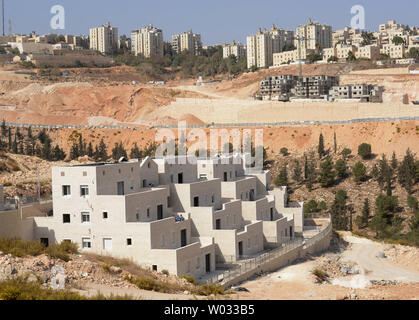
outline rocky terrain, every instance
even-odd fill
[[[21,278],[29,282],[41,282],[43,287],[64,288],[56,285],[63,285],[67,288],[76,291],[87,296],[91,296],[100,292],[106,295],[115,294],[126,295],[136,298],[157,298],[175,299],[180,298],[188,299],[192,298],[191,292],[186,289],[193,286],[187,280],[170,275],[163,274],[146,270],[130,262],[111,259],[112,262],[122,266],[110,265],[99,261],[108,261],[108,257],[101,257],[75,254],[71,256],[71,260],[67,262],[57,259],[51,258],[45,254],[38,256],[15,257],[10,254],[4,254],[0,251],[0,281]],[[129,278],[136,277],[140,275],[146,275],[168,284],[172,288],[184,288],[184,290],[165,294],[163,293],[141,290],[135,285],[126,280]]]

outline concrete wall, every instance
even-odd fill
[[[175,102],[158,110],[159,116],[167,116],[178,118],[182,114],[192,114],[206,123],[269,123],[299,121],[337,121],[368,118],[394,118],[412,116],[417,116],[417,108],[411,105],[403,105],[401,99],[399,103],[370,103],[322,102],[286,102],[256,101],[249,99],[204,99],[178,98]]]

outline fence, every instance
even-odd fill
[[[239,265],[234,268],[223,273],[215,276],[206,281],[207,283],[212,284],[219,283],[221,284],[226,283],[239,277],[244,274],[256,269],[271,261],[280,257],[298,248],[307,249],[314,245],[321,240],[330,232],[332,228],[332,224],[329,218],[329,223],[326,228],[316,235],[308,239],[298,238],[284,244],[279,248],[277,248],[251,259],[243,261],[238,261]]]
[[[199,128],[215,128],[238,127],[276,127],[291,126],[314,125],[331,125],[348,124],[370,122],[406,121],[413,120],[419,120],[419,116],[415,116],[411,117],[378,118],[365,118],[348,120],[334,121],[290,121],[286,122],[258,123],[233,123],[191,124],[187,124],[186,128],[190,129]],[[46,128],[53,129],[75,129],[79,128],[94,129],[110,129],[139,130],[135,127],[125,126],[102,126],[80,125],[46,125],[36,124],[14,123],[6,123],[7,126],[24,127]],[[177,129],[178,125],[161,125],[159,126],[151,126],[150,129]]]
[[[415,116],[411,117],[405,117],[383,118],[366,118],[346,120],[336,121],[290,121],[286,122],[258,123],[232,123],[192,124],[187,124],[186,127],[191,129],[196,128],[214,128],[237,127],[275,127],[309,125],[331,125],[348,124],[368,122],[377,122],[400,121],[419,120],[419,116]],[[157,129],[164,129],[162,128],[175,129],[179,127],[176,125],[163,125],[159,126],[154,126],[150,128]]]

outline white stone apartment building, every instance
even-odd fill
[[[358,47],[358,49],[355,54],[355,57],[358,59],[362,58],[367,59],[376,60],[380,59],[380,47],[376,45],[365,45],[367,46],[362,46]]]
[[[318,46],[321,46],[323,48],[328,48],[332,47],[332,26],[322,25],[317,22],[312,22],[310,18],[307,25],[298,26],[296,30],[296,34],[297,38],[302,38],[306,39],[302,41],[295,40],[295,45],[297,48],[301,45],[302,49],[318,49]]]
[[[269,31],[265,29],[263,33],[261,27],[256,35],[252,35],[247,37],[247,62],[248,68],[255,66],[259,68],[265,68],[271,66],[273,63],[273,54],[281,52],[287,43],[292,43],[294,35],[292,31],[287,31],[280,28],[276,28],[274,24]]]
[[[336,47],[323,49],[323,60],[326,61],[333,56],[337,57],[339,61],[340,60],[347,60],[349,55],[349,52],[352,52],[354,54],[356,53],[358,49],[356,46],[350,45],[341,44],[337,44]]]
[[[194,163],[183,157],[162,158],[87,165],[56,167],[52,168],[53,217],[34,217],[34,238],[48,244],[64,241],[76,242],[83,251],[129,259],[158,271],[166,270],[175,275],[187,274],[200,277],[215,270],[217,263],[228,263],[262,251],[267,248],[278,246],[294,237],[296,232],[303,232],[303,203],[286,205],[286,188],[271,189],[269,171],[253,173],[246,169],[240,156],[223,158],[199,159]]]
[[[131,33],[131,50],[136,56],[140,55],[146,58],[149,58],[153,56],[164,56],[163,30],[153,27],[153,25],[150,25],[138,30],[133,30]]]
[[[233,55],[239,60],[243,58],[247,57],[247,52],[246,48],[243,44],[234,42],[233,40],[232,44],[227,44],[223,45],[223,58],[227,58],[232,55]]]
[[[293,62],[299,61],[300,57],[300,53],[299,50],[292,50],[290,51],[286,51],[279,53],[277,53],[273,54],[273,66],[275,67],[279,67],[280,65],[287,64]],[[309,54],[318,52],[318,50],[310,49],[301,49],[301,60],[305,61]]]
[[[118,44],[118,28],[111,26],[109,22],[108,23],[99,27],[90,29],[90,50],[100,51],[102,54],[106,54],[110,53],[117,48]]]
[[[389,56],[390,58],[395,59],[399,59],[403,58],[406,52],[406,48],[405,45],[400,45],[388,44],[384,44],[380,50],[381,55],[382,54],[385,54]]]
[[[172,49],[178,54],[182,53],[183,51],[187,51],[191,54],[196,55],[202,55],[202,43],[200,34],[194,34],[191,29],[190,31],[179,34],[172,35]]]

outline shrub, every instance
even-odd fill
[[[346,158],[347,157],[352,153],[352,150],[348,148],[344,148],[341,153],[342,156]]]
[[[286,156],[290,153],[288,153],[288,149],[284,147],[280,149],[280,153],[284,156]]]
[[[193,284],[195,284],[195,277],[190,275],[183,275],[179,277],[186,280],[190,283]]]
[[[364,181],[366,178],[366,168],[362,162],[357,162],[354,166],[352,170],[352,172],[354,176],[354,181],[357,182]]]
[[[209,296],[213,294],[216,295],[223,295],[225,294],[225,290],[224,289],[221,285],[217,284],[204,284],[197,287],[196,287],[193,293],[198,295],[205,296]]]
[[[414,197],[412,196],[408,196],[407,201],[407,203],[409,207],[413,211],[417,210],[419,207],[418,200]]]
[[[169,271],[165,269],[160,272],[163,274],[169,276]]]
[[[39,282],[27,282],[22,278],[16,278],[16,279],[0,282],[0,300],[84,300],[85,298],[79,294],[68,290],[54,290],[50,288],[42,288]]]
[[[362,143],[358,148],[358,155],[360,155],[363,159],[367,159],[371,157],[372,154],[371,149],[371,145],[366,143]]]
[[[316,269],[313,270],[312,273],[316,278],[316,281],[320,283],[322,283],[329,280],[328,279],[329,277],[327,273],[321,269],[316,268]]]
[[[38,241],[24,241],[20,239],[15,239],[5,238],[0,240],[0,251],[6,254],[11,254],[18,257],[22,257],[28,255],[35,256],[40,255],[45,252],[45,247]]]
[[[50,245],[45,251],[49,256],[53,258],[60,259],[67,262],[68,261],[70,260],[70,256],[69,256],[68,252],[64,251],[61,247],[61,246],[57,244],[52,244],[54,245]]]
[[[318,205],[316,201],[315,200],[311,200],[305,204],[304,207],[304,213],[310,213],[317,212],[318,210]]]
[[[325,201],[321,201],[318,206],[318,210],[319,209],[324,211],[327,210],[327,205]]]

